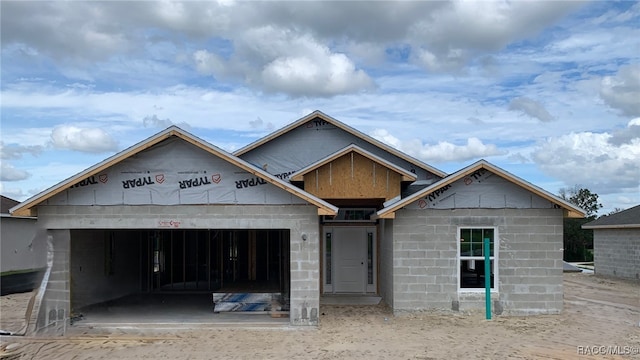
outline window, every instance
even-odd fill
[[[491,289],[495,289],[496,279],[495,259],[496,253],[495,229],[491,228],[460,228],[458,237],[459,241],[459,260],[460,265],[459,274],[459,285],[460,289],[485,289],[485,251],[489,250],[490,260],[490,277]],[[489,238],[489,249],[484,249],[484,238]]]

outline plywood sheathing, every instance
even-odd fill
[[[356,152],[350,152],[323,165],[303,175],[304,181],[304,190],[317,197],[325,199],[346,199],[381,198],[388,200],[400,195],[403,175],[368,158]]]

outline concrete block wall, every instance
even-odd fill
[[[505,209],[504,224],[498,227],[500,239],[499,258],[499,301],[505,314],[518,315],[543,314],[554,314],[562,312],[563,304],[563,218],[562,209]]]
[[[484,309],[484,297],[466,290],[458,291],[458,272],[457,233],[459,227],[496,227],[499,241],[497,274],[499,287],[492,297],[499,312],[507,314],[522,314],[559,313],[562,309],[562,212],[558,209],[498,209],[412,210],[402,209],[396,213],[394,223],[394,309],[396,313],[419,310],[451,310],[455,301],[461,310]]]
[[[48,250],[47,269],[45,272],[43,283],[36,298],[36,304],[34,304],[34,309],[38,309],[35,326],[28,331],[32,334],[52,336],[64,335],[70,314],[70,282],[69,265],[70,243],[70,232],[67,230],[50,230],[45,233]]]
[[[393,280],[393,219],[381,219],[379,227],[379,260],[378,279],[379,293],[387,305],[393,307],[394,303]]]
[[[317,209],[314,205],[209,205],[150,206],[38,206],[38,225],[48,229],[61,229],[68,232],[68,229],[144,229],[167,228],[202,229],[290,229],[290,321],[292,325],[318,325],[320,274],[320,239]],[[69,294],[67,290],[66,297],[69,302]]]
[[[457,261],[456,234],[456,229],[451,220],[452,211],[444,210],[408,210],[404,209],[397,212],[393,224],[394,243],[393,244],[394,310],[395,314],[420,310],[451,310],[452,301],[457,300]]]
[[[594,258],[595,274],[600,275],[613,276],[623,278],[640,280],[640,228],[634,229],[594,229]]]

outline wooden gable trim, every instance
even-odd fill
[[[417,177],[416,175],[385,160],[357,146],[352,144],[316,162],[298,171],[290,176],[290,181],[303,181],[304,175],[334,161],[351,153],[356,153],[400,175],[403,181],[416,181]]]

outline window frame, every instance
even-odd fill
[[[485,292],[485,286],[475,288],[463,287],[461,286],[462,268],[461,270],[462,261],[471,260],[484,260],[484,254],[480,256],[461,256],[461,234],[463,230],[493,230],[493,256],[489,256],[492,262],[493,281],[493,285],[490,289],[491,293],[498,293],[499,287],[499,249],[500,239],[497,226],[459,226],[456,233],[457,253],[457,286],[458,292],[465,293],[472,293]]]

